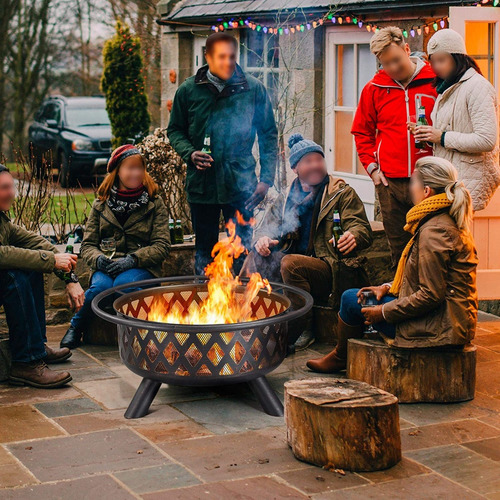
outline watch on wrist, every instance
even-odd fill
[[[79,282],[79,278],[78,277],[74,271],[70,271],[72,272],[66,274],[64,280],[66,284],[73,283],[77,283]]]

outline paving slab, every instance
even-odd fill
[[[71,386],[66,386],[57,390],[51,389],[40,389],[28,387],[11,386],[7,384],[0,384],[0,406],[19,404],[34,404],[39,402],[60,400],[81,397],[81,393]]]
[[[102,411],[101,407],[94,401],[88,398],[77,398],[73,399],[60,401],[39,403],[34,405],[38,410],[46,416],[51,418],[70,415],[81,414],[85,414],[98,411]]]
[[[276,428],[268,428],[263,430],[201,438],[174,442],[160,443],[159,447],[164,450],[172,457],[204,480],[209,482],[253,476],[271,474],[285,471],[302,469],[311,466],[295,459],[286,442],[286,437],[284,429]]]
[[[309,497],[288,486],[277,481],[272,478],[264,476],[238,480],[218,482],[174,490],[147,494],[142,497],[145,500],[200,500],[204,499],[215,500],[276,500],[280,499],[297,500],[305,500]]]
[[[0,491],[0,500],[81,500],[96,499],[119,500],[132,500],[136,498],[108,475],[102,475],[89,478],[79,479],[48,484],[41,484],[18,489]]]
[[[492,460],[500,461],[500,438],[490,438],[492,439],[487,439],[465,443],[462,445]]]
[[[129,470],[121,472],[117,472],[112,474],[134,492],[140,494],[200,484],[200,480],[185,468],[175,463],[169,463],[162,466]]]
[[[418,450],[406,453],[408,457],[423,464],[449,479],[480,494],[496,493],[500,492],[500,463],[491,460],[463,446],[455,445],[447,445],[422,450]]]
[[[4,443],[63,435],[64,433],[40,413],[33,407],[29,405],[10,406],[0,407],[0,442]]]
[[[19,443],[9,446],[9,450],[42,482],[76,478],[89,475],[135,468],[140,468],[168,463],[168,459],[161,454],[143,439],[129,429],[117,429],[55,439],[47,439],[31,442],[28,448],[25,443]]]

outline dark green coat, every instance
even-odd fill
[[[161,276],[162,268],[162,263],[168,255],[170,247],[169,220],[166,208],[161,198],[157,197],[148,203],[132,213],[123,226],[118,221],[106,202],[95,199],[86,225],[84,237],[79,254],[89,266],[95,271],[98,256],[103,254],[99,247],[102,239],[114,237],[116,241],[116,252],[112,260],[121,258],[128,254],[134,254],[138,260],[138,267],[149,270],[156,277]]]
[[[49,273],[54,270],[55,260],[54,254],[57,253],[56,247],[50,243],[44,238],[17,225],[12,223],[5,213],[0,213],[0,269],[16,269]]]
[[[277,132],[271,103],[265,87],[258,79],[244,73],[238,65],[228,85],[219,93],[215,86],[206,78],[208,66],[204,66],[193,76],[187,79],[178,89],[174,98],[168,129],[168,135],[171,145],[187,164],[186,188],[189,202],[196,203],[231,203],[248,198],[257,185],[256,168],[256,161],[252,154],[252,149],[257,133],[259,146],[260,172],[260,181],[273,186],[278,153]],[[213,162],[211,167],[203,171],[197,170],[191,160],[192,153],[203,148],[205,133],[210,133]]]

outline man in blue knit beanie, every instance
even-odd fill
[[[365,282],[366,274],[356,253],[372,243],[372,232],[362,203],[355,191],[341,179],[328,174],[322,147],[313,141],[303,138],[301,134],[293,134],[288,141],[290,166],[296,175],[286,195],[280,195],[275,202],[270,203],[262,220],[255,229],[252,251],[247,258],[242,270],[245,275],[257,271],[270,280],[278,280],[305,290],[312,294],[316,304],[329,305],[338,309],[340,296],[344,290]],[[306,349],[315,339],[312,312],[290,326],[289,343],[296,350]],[[343,234],[336,243],[333,237],[333,218],[337,212],[340,217]],[[350,281],[340,284],[340,279]],[[298,308],[302,304],[291,304]]]

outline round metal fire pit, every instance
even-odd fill
[[[230,324],[179,324],[148,321],[149,310],[155,300],[163,300],[166,308],[176,308],[183,312],[197,308],[207,296],[207,277],[186,277],[162,278],[131,283],[112,288],[98,295],[92,303],[92,309],[98,316],[118,326],[118,342],[121,359],[130,370],[144,378],[125,415],[130,418],[144,416],[162,383],[190,386],[210,386],[243,382],[248,382],[256,394],[265,411],[271,414],[282,415],[282,405],[264,376],[278,366],[286,356],[287,344],[288,322],[298,318],[311,309],[314,300],[307,292],[284,284],[271,283],[272,293],[261,290],[253,300],[251,306],[255,320]],[[304,305],[293,311],[290,306],[290,298],[293,294],[301,299]],[[108,313],[102,303],[117,295],[113,304],[114,314]],[[235,291],[244,291],[244,284]]]

